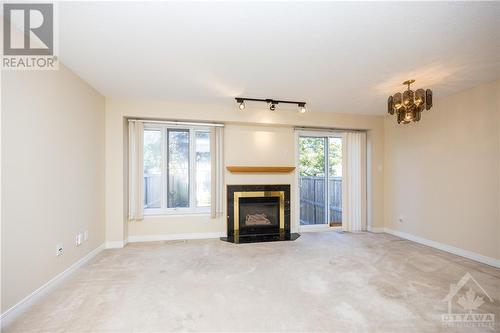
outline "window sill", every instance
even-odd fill
[[[156,211],[145,211],[144,213],[144,217],[151,217],[155,218],[162,217],[174,217],[195,216],[210,216],[211,214],[209,210],[205,211],[205,210],[198,211],[194,210],[184,210],[186,211],[181,210],[163,211],[160,210]]]

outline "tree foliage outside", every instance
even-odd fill
[[[144,145],[143,149],[144,155],[144,174],[161,174],[161,131],[157,130],[144,130]]]
[[[299,173],[301,177],[309,176],[322,177],[325,175],[325,153],[324,148],[325,138],[317,137],[301,137],[299,140],[299,150],[300,168]],[[328,146],[329,151],[328,155],[330,168],[329,172],[330,176],[341,176],[342,150],[341,138],[328,138]]]

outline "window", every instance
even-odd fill
[[[168,125],[149,123],[144,123],[144,214],[163,214],[184,212],[201,213],[210,211],[211,193],[211,167],[210,134],[209,129],[202,127],[180,127],[173,125]]]

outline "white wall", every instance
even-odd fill
[[[394,117],[385,117],[385,227],[455,247],[493,258],[500,258],[500,177],[499,173],[500,157],[500,80],[445,98],[435,97],[435,106],[429,111],[425,111],[420,122],[408,125],[398,125]],[[398,222],[399,216],[404,219],[403,223]]]
[[[263,106],[253,108],[249,105],[243,112],[238,110],[234,101],[229,99],[225,105],[207,105],[158,101],[127,100],[110,98],[106,100],[106,238],[107,242],[121,242],[129,237],[134,239],[176,234],[207,233],[220,234],[226,231],[225,216],[213,220],[207,215],[169,216],[147,217],[141,222],[128,223],[125,218],[127,189],[126,172],[123,168],[126,153],[124,140],[126,126],[125,117],[133,117],[193,121],[216,121],[225,123],[225,165],[295,165],[295,139],[293,126],[311,126],[367,129],[371,164],[369,172],[371,180],[370,187],[371,199],[369,209],[370,223],[377,228],[383,228],[383,116],[352,115],[336,113],[312,113],[300,114],[295,110],[280,109],[273,113]],[[225,184],[272,183],[295,184],[295,173],[285,174],[265,174],[261,175],[233,174],[225,171]],[[292,227],[297,224],[297,211],[292,207]]]
[[[2,236],[2,296],[2,313],[14,305],[103,243],[104,235],[104,98],[78,77],[61,65],[59,71],[6,71],[2,73]],[[76,233],[89,230],[89,240],[78,247],[74,245]],[[56,258],[56,246],[59,242],[64,244],[64,255]]]

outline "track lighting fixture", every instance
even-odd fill
[[[299,112],[301,113],[305,113],[306,111],[306,103],[304,102],[288,101],[284,100],[264,99],[247,98],[241,97],[236,97],[235,99],[238,104],[238,106],[240,110],[244,110],[245,108],[245,101],[252,101],[265,102],[268,104],[270,111],[275,111],[276,109],[276,105],[280,103],[285,104],[297,104]]]

